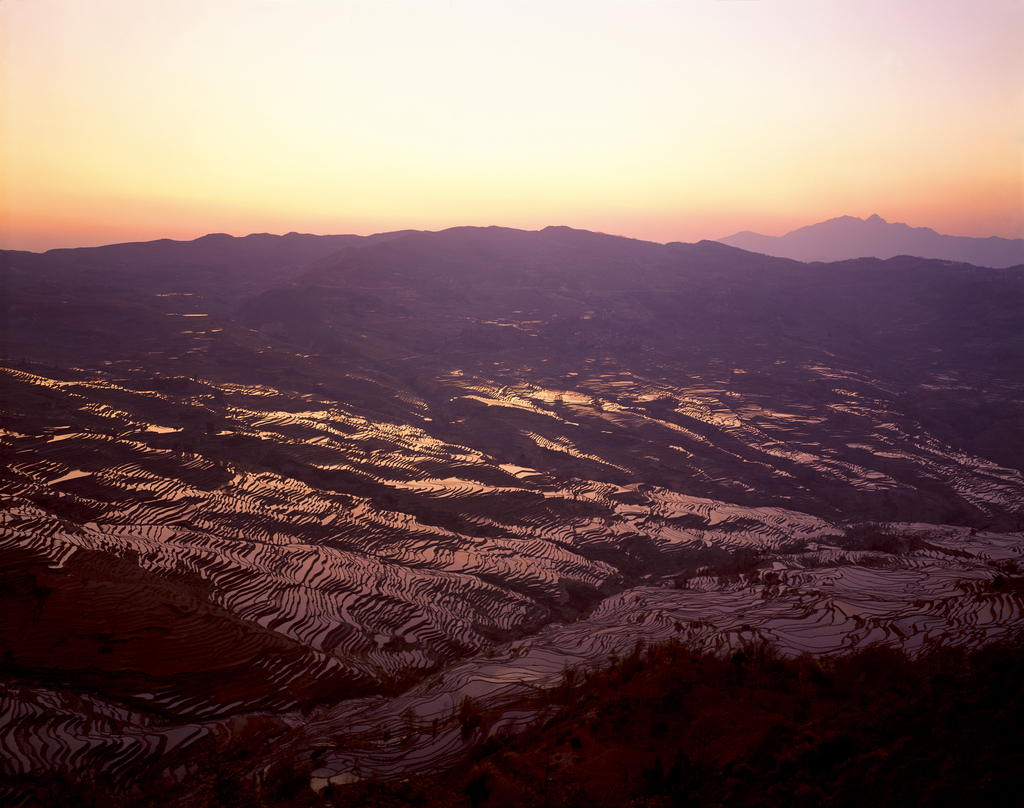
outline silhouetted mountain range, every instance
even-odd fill
[[[903,255],[960,262],[986,267],[1003,268],[1024,264],[1024,239],[977,238],[942,235],[927,227],[913,227],[900,223],[888,223],[876,214],[865,220],[857,217],[845,216],[797,229],[778,238],[745,231],[720,239],[721,243],[762,254],[809,262],[830,262],[862,257],[890,258]]]

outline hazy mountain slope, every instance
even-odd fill
[[[988,587],[1021,553],[1024,492],[1024,293],[1020,273],[906,258],[809,266],[713,243],[657,245],[561,228],[525,232],[496,228],[461,228],[355,242],[298,268],[267,255],[256,276],[246,273],[246,240],[224,241],[215,263],[186,271],[137,245],[133,264],[93,266],[75,257],[34,272],[39,256],[10,254],[4,326],[11,360],[0,367],[2,486],[1,756],[14,800],[37,772],[107,772],[126,788],[200,783],[211,754],[246,754],[250,773],[263,772],[272,748],[315,758],[317,780],[437,770],[481,738],[463,733],[453,707],[467,695],[498,711],[575,665],[595,665],[644,641],[676,638],[718,650],[765,638],[789,653],[823,653],[878,641],[912,650],[939,643],[975,645],[1024,625],[1020,592]],[[532,720],[511,711],[506,725]]]
[[[269,283],[280,282],[311,262],[355,244],[372,244],[402,235],[398,233],[375,234],[371,236],[339,235],[327,236],[290,233],[286,235],[254,234],[239,238],[223,234],[212,234],[190,241],[162,240],[73,249],[56,249],[40,254],[17,251],[3,252],[5,283],[37,289],[46,296],[73,294],[96,299],[114,298],[123,300],[131,295],[202,295],[207,305],[222,313],[231,312],[240,296],[265,287]]]
[[[987,267],[1004,268],[1024,264],[1024,239],[977,238],[942,235],[927,227],[914,228],[902,223],[889,223],[875,214],[865,220],[855,217],[845,216],[797,229],[778,238],[745,231],[720,239],[721,243],[755,252],[807,262],[830,262],[868,256],[884,259],[904,255],[961,262]]]
[[[162,240],[117,244],[89,248],[55,249],[41,254],[48,261],[70,267],[96,266],[101,267],[120,266],[151,270],[179,266],[217,267],[246,265],[255,268],[276,268],[304,265],[349,246],[373,244],[403,235],[404,231],[368,236],[342,235],[318,235],[291,233],[281,236],[264,233],[238,237],[221,234],[210,234],[190,241]]]
[[[254,327],[273,325],[279,335],[306,348],[345,358],[371,349],[394,359],[386,366],[412,383],[436,384],[454,367],[494,376],[496,358],[516,378],[565,378],[594,363],[637,372],[649,383],[670,379],[687,366],[713,362],[803,384],[819,375],[808,368],[820,362],[839,375],[856,374],[879,385],[915,412],[922,406],[934,417],[934,386],[961,387],[944,393],[944,401],[963,400],[962,412],[942,426],[944,439],[952,438],[954,429],[966,429],[972,450],[1022,469],[1021,413],[1009,389],[1021,381],[1024,364],[1024,290],[1019,272],[958,268],[921,260],[859,261],[818,268],[741,252],[714,243],[657,245],[553,228],[536,233],[503,232],[493,241],[489,230],[467,228],[435,234],[416,234],[362,250],[349,251],[296,279],[296,283],[252,299],[243,310],[243,321]],[[533,369],[516,375],[515,365]]]

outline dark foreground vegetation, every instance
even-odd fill
[[[32,783],[39,806],[195,805],[200,806],[349,806],[363,808],[394,806],[683,806],[968,806],[1020,804],[1020,774],[1024,769],[1024,636],[968,652],[957,648],[932,648],[914,658],[880,645],[835,658],[781,659],[769,643],[753,644],[728,658],[707,654],[674,642],[636,650],[603,670],[586,673],[567,668],[559,686],[539,697],[557,710],[519,736],[495,734],[446,775],[395,782],[374,780],[312,792],[308,786],[317,754],[306,760],[279,759],[267,771],[259,787],[242,779],[247,754],[223,758],[211,747],[205,771],[170,792],[114,796],[124,786],[90,778]],[[466,735],[486,727],[497,718],[467,701],[461,706]]]

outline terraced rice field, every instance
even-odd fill
[[[130,379],[81,371],[62,374],[8,368],[3,371],[18,401],[38,403],[15,415],[1,437],[5,470],[0,535],[4,571],[5,686],[0,701],[0,752],[8,775],[97,769],[124,783],[189,780],[212,749],[274,739],[276,754],[316,755],[313,785],[440,770],[492,732],[507,732],[544,716],[529,698],[559,681],[567,667],[595,668],[641,644],[676,639],[723,652],[766,639],[788,654],[827,654],[880,641],[912,651],[937,643],[976,645],[1024,627],[1020,595],[991,587],[998,572],[1021,559],[1024,536],[1005,527],[1019,518],[1024,486],[1020,473],[949,448],[878,397],[848,391],[840,377],[815,370],[836,387],[823,400],[808,402],[736,394],[736,373],[712,370],[682,387],[631,374],[576,376],[571,388],[451,372],[445,410],[413,393],[396,391],[392,417],[319,395],[255,385],[194,383],[186,394],[142,389]],[[941,520],[885,520],[878,530],[903,542],[897,552],[845,545],[840,511],[936,516],[949,501],[984,517],[994,529],[941,526]],[[457,711],[467,697],[491,717],[471,734],[463,733]],[[740,574],[723,567],[738,551],[756,555]],[[188,408],[204,408],[206,423],[197,428]]]

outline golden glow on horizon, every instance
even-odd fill
[[[369,3],[299,0],[36,0],[0,4],[0,24],[7,32],[3,247],[33,250],[156,238],[194,238],[209,232],[357,232],[495,224],[533,229],[556,223],[660,241],[718,238],[743,229],[775,235],[834,216],[872,214],[957,235],[1024,237],[1024,3],[1010,1],[766,0],[750,3]]]

